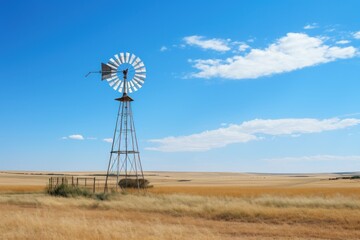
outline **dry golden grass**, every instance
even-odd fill
[[[0,239],[154,239],[304,239],[360,239],[360,181],[328,181],[328,177],[334,175],[289,176],[224,173],[186,173],[152,172],[147,175],[154,187],[141,194],[120,194],[112,196],[109,201],[99,201],[94,199],[49,197],[42,192],[49,176],[43,173],[0,173]],[[80,173],[85,176],[90,173]]]
[[[253,197],[215,197],[173,194],[147,194],[130,194],[113,196],[110,201],[99,201],[92,199],[72,199],[51,197],[43,194],[0,194],[0,210],[2,217],[0,221],[0,239],[123,239],[232,239],[360,239],[360,201],[356,198],[348,197],[339,195],[330,197],[285,197],[268,195]]]
[[[185,239],[193,235],[195,239],[216,239],[206,228],[187,226],[183,226],[180,222],[176,223],[168,223],[161,220],[159,216],[147,214],[147,215],[142,214],[140,215],[136,212],[112,212],[99,210],[67,209],[36,209],[28,208],[24,210],[20,210],[17,208],[6,208],[5,210],[1,209],[2,217],[6,219],[1,222],[0,229],[0,233],[1,239],[100,239]]]

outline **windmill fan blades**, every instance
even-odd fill
[[[126,82],[125,87],[126,85],[126,90],[125,88],[126,92],[127,93],[132,93],[132,90],[130,85],[129,82]]]
[[[139,68],[135,68],[135,72],[146,72],[146,68],[144,67],[137,67]]]
[[[110,82],[116,79],[117,79],[119,78],[115,75],[116,76],[111,76],[110,78],[104,79],[108,82]]]
[[[139,59],[141,58],[136,57],[135,61],[132,63],[133,67],[135,68],[141,60]]]
[[[128,63],[129,63],[130,57],[130,53],[126,52],[125,57],[125,62]]]
[[[112,58],[110,58],[110,60],[112,63],[113,64],[117,67],[119,67],[119,64]]]
[[[130,60],[129,59],[129,64],[133,64],[134,60],[136,56],[133,54],[132,53]]]
[[[121,83],[120,87],[118,91],[121,92],[123,91],[124,86],[124,82],[121,82]]]
[[[144,80],[141,79],[135,76],[133,79],[135,81],[142,85],[143,83],[144,85]]]
[[[134,79],[133,78],[133,82],[138,88],[138,89],[142,87],[142,85]]]
[[[124,53],[120,53],[120,58],[122,63],[125,63]]]
[[[115,89],[113,90],[117,90],[121,82],[119,81],[117,81],[117,82],[113,88]]]
[[[109,85],[112,87],[120,81],[119,79],[115,79],[115,80],[109,82]]]
[[[145,79],[146,75],[146,73],[135,73],[135,76],[139,78]]]
[[[115,56],[115,59],[118,64],[119,65],[123,64],[122,63],[118,55],[118,54],[113,55]]]
[[[113,89],[122,93],[131,93],[141,88],[144,83],[146,76],[146,69],[144,64],[140,58],[133,54],[128,52],[122,52],[114,55],[106,64],[102,63],[101,66],[102,80],[106,80]]]

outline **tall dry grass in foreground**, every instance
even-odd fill
[[[109,201],[101,201],[83,198],[62,198],[52,197],[42,194],[0,194],[0,239],[136,239],[305,239],[360,239],[360,200],[356,197],[339,195],[325,196],[290,196],[262,195],[254,197],[235,197],[203,196],[172,194],[141,194],[113,195]]]

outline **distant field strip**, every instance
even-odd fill
[[[212,186],[214,187],[206,186],[158,186],[146,190],[150,193],[159,194],[185,194],[189,195],[212,196],[246,197],[256,197],[265,195],[270,196],[274,195],[279,196],[326,196],[330,197],[339,195],[352,197],[360,199],[360,187],[349,187],[345,188],[337,187],[332,188],[330,187],[321,188],[315,187],[302,188],[266,187],[248,187],[226,186]],[[0,193],[15,193],[38,192],[44,192],[46,187],[45,183],[43,186],[39,185],[30,185],[26,186],[12,185],[0,185]]]
[[[172,194],[176,193],[193,195],[210,196],[221,196],[244,197],[255,197],[264,195],[287,196],[330,196],[328,197],[339,195],[345,196],[349,196],[360,199],[360,187],[348,187],[344,188],[338,187],[312,187],[302,188],[298,187],[294,188],[286,187],[249,187],[227,186],[158,186],[148,190],[149,192],[159,194]]]
[[[44,192],[46,187],[45,183],[44,186],[34,185],[27,185],[23,186],[15,185],[0,185],[0,193],[17,193],[34,192]]]

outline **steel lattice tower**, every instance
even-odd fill
[[[136,181],[137,188],[141,188],[141,181],[144,181],[144,176],[141,163],[133,116],[131,105],[132,99],[127,93],[127,74],[128,70],[127,69],[123,71],[124,84],[125,88],[122,98],[114,99],[120,102],[115,127],[110,155],[105,183],[105,192],[107,192],[109,188],[115,188],[117,190],[119,187],[119,181],[125,181],[125,186],[127,186],[127,181]]]

